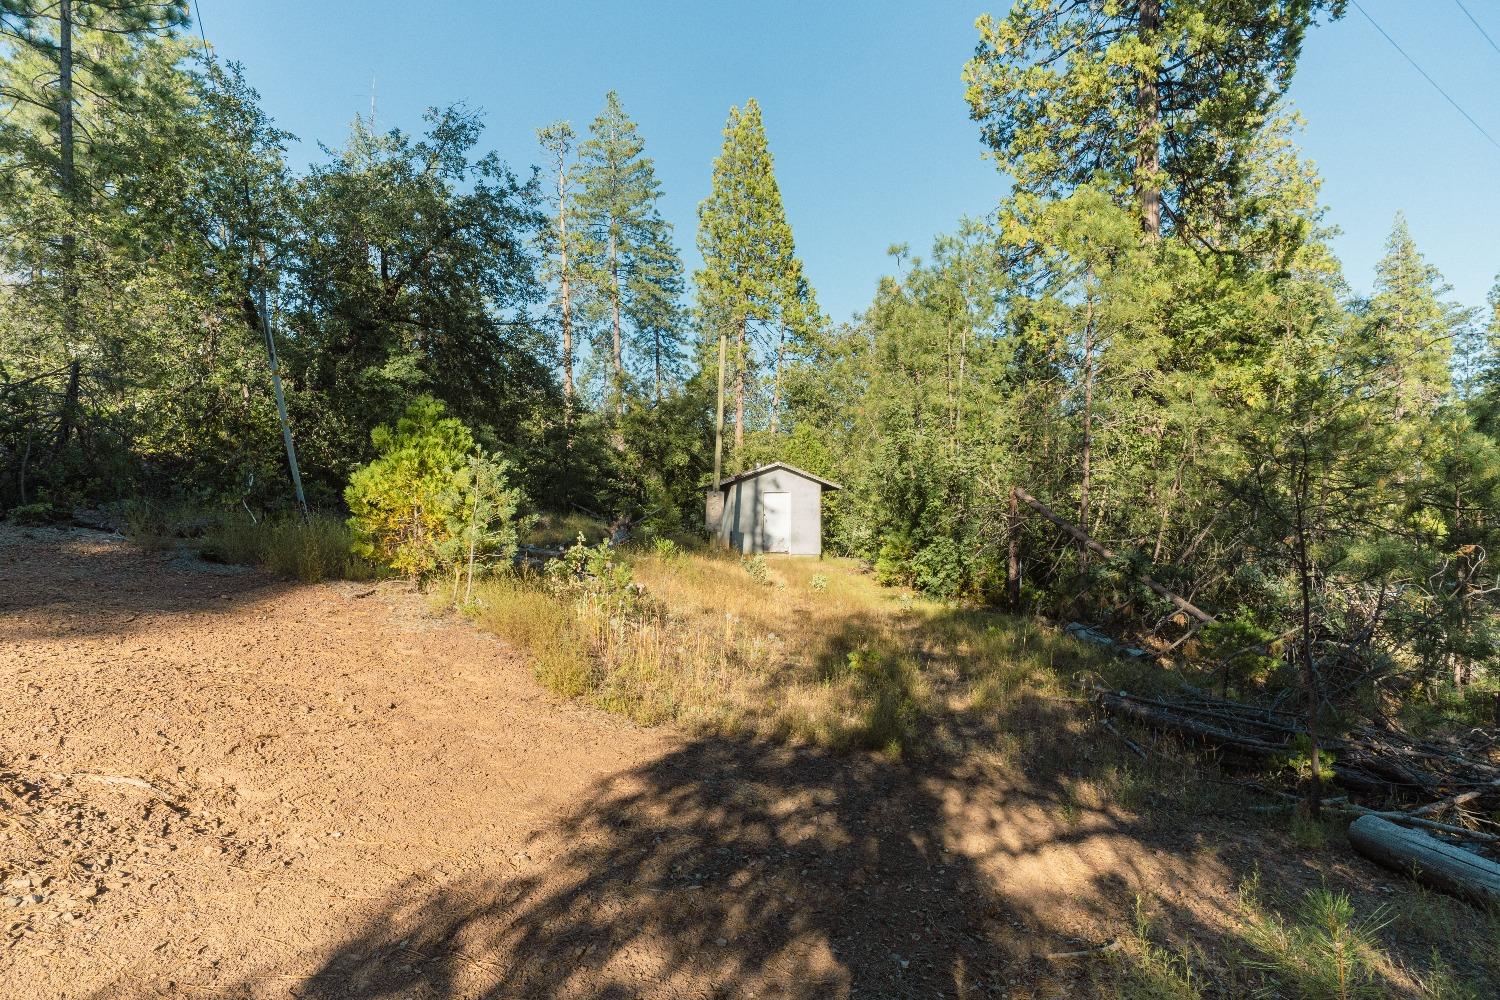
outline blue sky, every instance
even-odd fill
[[[639,123],[665,189],[664,209],[692,265],[696,204],[705,196],[727,109],[754,95],[763,107],[780,183],[802,257],[826,311],[841,320],[868,304],[878,276],[890,269],[886,247],[903,241],[919,252],[963,215],[990,211],[1004,190],[1004,180],[986,160],[968,115],[959,74],[974,45],[973,20],[986,6],[950,0],[772,0],[735,4],[713,0],[558,0],[525,2],[346,0],[198,0],[209,40],[223,56],[241,61],[277,123],[301,137],[300,161],[318,157],[317,143],[339,144],[353,115],[368,112],[374,77],[380,125],[417,129],[426,106],[464,101],[487,112],[485,143],[518,169],[540,161],[534,129],[565,117],[582,131],[612,87]],[[1419,245],[1467,305],[1481,304],[1500,264],[1500,155],[1352,7],[1343,21],[1312,32],[1291,95],[1309,123],[1302,143],[1323,174],[1331,221],[1344,231],[1335,243],[1354,288],[1365,289],[1396,210],[1404,210]],[[1451,0],[1361,0],[1366,10],[1487,129],[1500,139],[1500,58]],[[1500,3],[1464,0],[1492,36],[1500,41]]]

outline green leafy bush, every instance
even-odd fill
[[[624,610],[631,606],[636,595],[631,568],[620,549],[607,540],[589,547],[581,533],[573,546],[566,550],[562,556],[548,564],[545,572],[546,580],[554,591],[575,591],[612,610]]]
[[[957,597],[967,577],[967,570],[962,553],[957,543],[946,537],[938,537],[915,554],[911,560],[911,569],[914,585],[925,594],[942,599],[950,599]]]
[[[382,424],[371,433],[379,456],[353,474],[344,495],[352,514],[347,522],[353,535],[352,550],[358,555],[419,581],[438,573],[451,573],[456,594],[459,577],[472,575],[514,555],[517,534],[514,518],[520,495],[506,486],[507,465],[479,451],[468,429],[458,419],[444,416],[444,405],[428,395],[414,399],[394,428]]]

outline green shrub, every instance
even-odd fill
[[[935,539],[915,554],[910,561],[910,570],[913,584],[926,595],[941,599],[952,599],[958,595],[966,578],[966,569],[960,547],[950,538],[943,537]]]
[[[656,556],[667,561],[675,561],[681,554],[680,548],[673,539],[662,536],[656,536],[652,542],[653,550]]]
[[[11,509],[8,513],[9,518],[16,524],[24,526],[43,526],[67,521],[72,513],[61,507],[45,501],[22,505]]]
[[[827,591],[829,584],[829,580],[826,574],[819,573],[813,575],[808,583],[813,592],[822,593]]]
[[[418,581],[439,572],[455,573],[468,571],[472,560],[479,567],[510,559],[515,550],[517,493],[506,486],[506,465],[479,452],[468,429],[457,419],[444,416],[444,405],[427,395],[414,399],[394,428],[382,424],[371,433],[379,456],[353,474],[344,495],[351,512],[348,522],[356,554]]]
[[[743,567],[752,580],[761,586],[770,586],[771,580],[769,568],[763,555],[758,553],[743,557],[741,561]]]
[[[460,579],[464,580],[464,602],[472,599],[474,576],[486,576],[497,566],[509,566],[517,549],[518,527],[515,517],[520,492],[507,488],[507,465],[477,452],[469,457],[441,498],[446,514],[444,536],[436,542],[438,565],[449,569],[453,582],[453,598],[457,601]]]
[[[911,541],[906,535],[893,535],[886,538],[880,547],[876,559],[874,568],[877,581],[886,586],[908,586],[914,581],[910,566],[914,551]]]
[[[636,595],[630,565],[619,548],[607,540],[590,547],[581,533],[573,546],[566,550],[562,556],[547,565],[545,573],[547,582],[554,590],[580,593],[613,610],[626,610],[633,604]]]

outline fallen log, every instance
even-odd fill
[[[1242,734],[1200,718],[1190,718],[1163,708],[1147,700],[1112,692],[1096,687],[1099,701],[1105,708],[1152,728],[1172,731],[1182,735],[1257,758],[1268,759],[1287,752],[1287,745],[1270,742]]]
[[[1413,878],[1420,883],[1483,907],[1500,905],[1500,865],[1420,831],[1403,827],[1377,816],[1363,815],[1349,826],[1348,837],[1356,851],[1373,862]]]
[[[1094,540],[1086,531],[1063,518],[1024,490],[1015,487],[1016,497],[1068,534],[1087,549],[1109,560],[1117,559],[1117,554]],[[1174,593],[1145,573],[1138,573],[1137,578],[1149,589],[1201,623],[1214,623],[1214,617],[1179,595]]]

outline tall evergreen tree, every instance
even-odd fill
[[[1369,355],[1365,362],[1387,368],[1395,382],[1392,417],[1397,421],[1430,417],[1438,405],[1449,397],[1454,389],[1451,368],[1456,338],[1467,317],[1443,298],[1449,290],[1436,269],[1426,262],[1415,244],[1403,214],[1398,213],[1385,246],[1385,253],[1376,266],[1376,293],[1369,303],[1366,344]]]
[[[980,44],[964,72],[971,114],[982,126],[984,140],[1023,196],[1058,195],[1089,182],[1136,206],[1143,230],[1153,239],[1166,230],[1183,230],[1204,241],[1215,237],[1216,212],[1244,181],[1245,153],[1294,73],[1305,32],[1320,13],[1342,14],[1344,0],[1128,0],[1116,4],[1073,0],[1017,0],[1004,18],[979,18]]]
[[[578,266],[578,236],[576,223],[573,219],[577,168],[572,156],[577,133],[569,122],[560,121],[537,131],[538,141],[550,157],[554,194],[550,201],[554,210],[546,241],[550,263],[548,268],[558,287],[556,302],[559,325],[565,411],[564,420],[570,426],[577,395],[575,372],[575,307],[573,287]]]
[[[59,341],[69,357],[70,374],[54,451],[66,445],[72,431],[81,375],[80,338],[86,330],[81,273],[100,255],[91,248],[98,224],[90,213],[121,177],[111,169],[111,144],[129,133],[115,126],[154,100],[169,102],[181,95],[170,90],[171,68],[186,51],[169,43],[173,30],[187,22],[185,2],[103,2],[99,0],[0,0],[0,194],[24,211],[8,216],[0,226],[21,237],[12,247],[28,258],[22,266],[47,279],[33,284],[37,303],[56,311],[60,328]],[[162,121],[171,111],[159,108],[153,119]]]
[[[813,295],[803,276],[775,176],[759,104],[751,98],[742,109],[732,107],[725,127],[723,150],[714,163],[711,194],[699,207],[698,246],[705,265],[695,276],[701,320],[718,341],[720,385],[725,376],[728,337],[733,337],[734,459],[738,468],[743,461],[748,396],[758,367],[754,339],[756,329],[782,322],[804,327]],[[720,478],[722,464],[723,392],[720,388],[716,427],[715,478]]]
[[[581,253],[591,281],[608,313],[609,341],[605,352],[609,359],[607,405],[616,416],[624,412],[630,367],[650,371],[653,398],[658,399],[680,352],[680,298],[682,291],[682,263],[672,241],[671,228],[659,212],[660,185],[636,124],[625,112],[615,91],[609,91],[603,111],[591,122],[588,138],[579,145],[577,215],[584,237]]]

